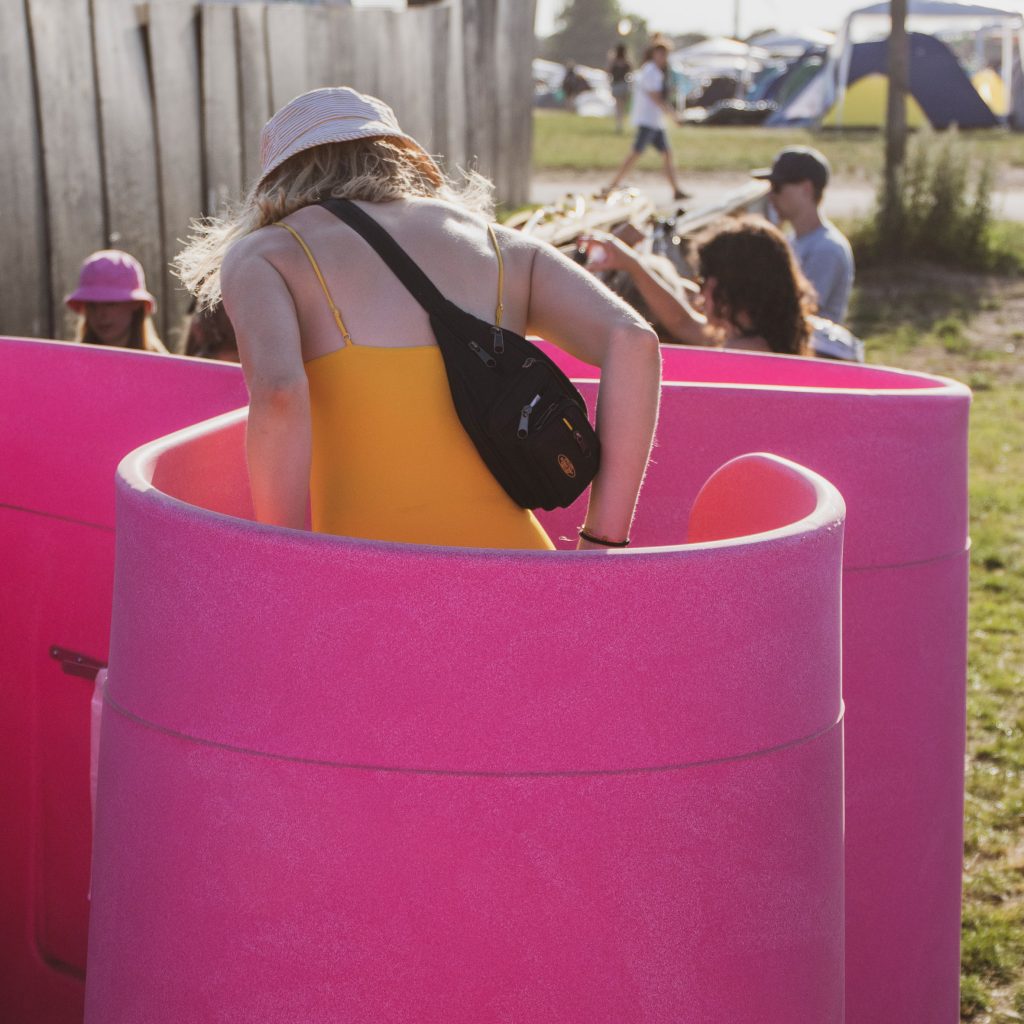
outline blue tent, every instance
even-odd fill
[[[911,49],[910,85],[912,94],[933,125],[940,128],[955,124],[965,127],[990,127],[1000,120],[979,96],[962,64],[938,36],[947,32],[1000,38],[1002,57],[1000,72],[1008,94],[1014,96],[1007,120],[1018,127],[1023,114],[1018,89],[1015,94],[1010,84],[1019,81],[1024,20],[1020,12],[977,4],[942,0],[909,0],[907,24]],[[769,125],[818,124],[835,105],[841,105],[847,88],[869,74],[887,74],[887,39],[889,28],[889,3],[883,1],[854,11],[848,16],[822,71],[768,119]]]

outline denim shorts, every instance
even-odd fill
[[[664,153],[670,149],[665,130],[640,125],[638,129],[633,146],[633,152],[642,153],[650,144],[659,152]]]

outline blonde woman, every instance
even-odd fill
[[[581,548],[620,544],[627,539],[656,421],[661,366],[656,336],[629,307],[554,249],[505,229],[489,230],[487,183],[473,176],[461,193],[446,181],[433,159],[401,127],[385,103],[347,88],[317,89],[290,102],[267,123],[261,137],[262,173],[235,217],[205,225],[177,261],[180,276],[205,308],[222,298],[235,329],[250,396],[247,448],[254,505],[259,521],[303,529],[310,506],[314,530],[350,536],[441,545],[549,549],[553,546],[530,510],[519,508],[490,474],[456,416],[442,359],[425,312],[360,236],[317,203],[330,197],[352,199],[399,243],[446,297],[477,317],[494,322],[497,304],[504,306],[502,324],[519,333],[536,332],[604,371],[597,414],[603,449],[602,467],[593,485]],[[499,296],[499,255],[503,264],[503,293]]]
[[[154,297],[147,291],[143,268],[133,256],[120,250],[101,250],[90,255],[81,265],[78,288],[65,298],[65,305],[78,315],[74,339],[81,343],[138,349],[154,352],[168,352],[158,334],[152,319],[156,304]]]

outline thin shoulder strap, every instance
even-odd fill
[[[503,301],[504,269],[503,258],[496,233],[492,224],[488,223],[488,231],[497,256],[498,266],[498,286],[497,301],[495,313],[495,326],[500,327],[503,313]]]
[[[370,244],[399,280],[426,311],[443,319],[449,303],[417,264],[382,226],[361,208],[351,201],[332,197],[321,201],[321,205],[355,230]],[[496,315],[499,325],[502,312],[502,295],[504,274],[502,257],[492,227],[491,236],[499,259],[499,291]]]
[[[340,312],[333,300],[321,271],[316,260],[308,246],[297,230],[282,222],[277,222],[276,226],[283,228],[292,234],[304,251],[314,271],[330,307],[336,323],[343,337],[346,347],[353,343],[345,325]]]

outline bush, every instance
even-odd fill
[[[992,270],[1015,270],[1021,267],[1020,253],[1008,250],[992,216],[992,162],[978,159],[953,129],[940,134],[924,128],[910,140],[906,161],[891,195],[883,178],[879,186],[874,217],[856,227],[853,238],[859,265],[899,262],[909,257],[967,269]]]

